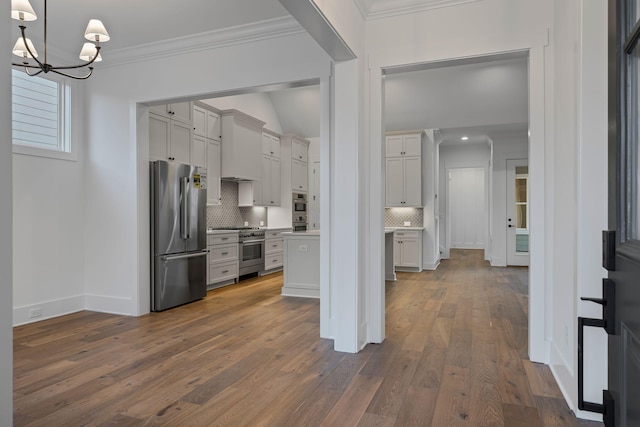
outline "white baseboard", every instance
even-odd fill
[[[492,257],[492,259],[490,261],[491,266],[494,267],[505,267],[507,266],[505,258],[497,257]]]
[[[123,298],[98,295],[85,295],[85,306],[86,310],[114,314],[132,316],[136,315],[130,298]]]
[[[17,326],[40,321],[80,311],[85,310],[85,300],[83,294],[75,296],[59,299],[13,308],[13,326]],[[40,311],[41,315],[34,317],[30,317],[31,310]]]
[[[439,258],[433,262],[429,262],[425,263],[423,261],[423,269],[426,270],[432,270],[430,271],[436,270],[440,263],[441,259]]]

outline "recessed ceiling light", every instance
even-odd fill
[[[462,142],[463,141],[467,141],[469,138],[466,136],[462,136],[464,137],[461,137]]]

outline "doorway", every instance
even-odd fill
[[[485,249],[486,223],[485,168],[449,168],[447,174],[448,181],[447,186],[448,190],[447,199],[448,203],[447,212],[447,253],[451,248],[458,249]]]
[[[512,266],[529,266],[529,240],[530,236],[529,223],[529,198],[528,159],[508,159],[507,162],[506,174],[507,190],[506,194],[507,198],[506,212],[507,220],[507,234],[506,238],[507,250],[507,265]]]

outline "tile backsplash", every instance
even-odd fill
[[[405,221],[409,221],[412,227],[423,227],[423,208],[409,208],[402,207],[398,208],[385,208],[385,227],[403,227]]]
[[[260,226],[260,221],[263,221],[263,225],[267,226],[267,219],[266,208],[262,207],[238,207],[238,183],[229,181],[221,181],[221,205],[213,206],[207,206],[207,228],[213,228],[243,226],[246,220],[249,226],[256,227]]]

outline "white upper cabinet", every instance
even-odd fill
[[[308,162],[308,141],[293,138],[291,146],[292,159],[298,160],[304,162]]]
[[[150,160],[169,160],[187,164],[191,164],[191,148],[192,130],[191,125],[162,116],[151,113],[149,115],[149,132]]]
[[[208,143],[207,152],[207,204],[214,205],[221,205],[221,189],[220,170],[221,166],[220,147],[220,142],[212,139],[207,139]]]
[[[197,102],[193,107],[193,124],[194,134],[200,136],[211,139],[220,140],[221,135],[220,120],[220,115],[216,112],[211,110],[213,108]]]
[[[157,114],[168,118],[192,125],[193,119],[192,102],[183,102],[179,103],[166,104],[150,107],[150,111]]]
[[[292,190],[295,192],[308,192],[308,163],[299,160],[293,159],[291,161],[291,176]]]
[[[262,139],[262,154],[265,155],[280,159],[280,138],[276,136],[269,133],[263,132]]]
[[[413,134],[397,135],[390,135],[386,137],[386,157],[416,156],[421,156],[421,133],[411,133]]]
[[[417,133],[387,135],[386,140],[386,203],[386,207],[422,207],[422,183],[421,134]]]
[[[201,136],[194,135],[191,144],[191,165],[207,168],[207,146],[208,144],[207,139]]]

